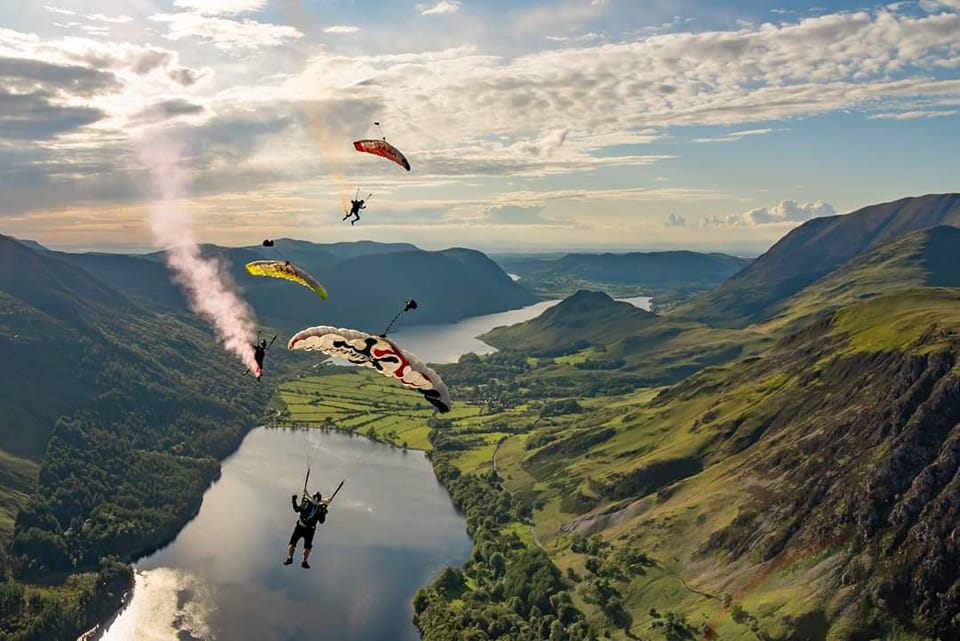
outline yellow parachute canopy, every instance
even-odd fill
[[[315,278],[288,261],[270,260],[251,261],[245,265],[246,271],[253,276],[271,277],[285,279],[299,284],[309,289],[324,300],[328,297],[327,291]]]

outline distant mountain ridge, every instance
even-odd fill
[[[557,257],[514,257],[506,255],[497,256],[496,261],[507,271],[520,276],[521,283],[539,293],[552,296],[567,296],[579,289],[594,289],[627,295],[646,294],[650,295],[701,290],[717,285],[747,266],[751,260],[718,253],[702,253],[690,251],[667,251],[659,252],[597,253],[572,253]]]
[[[722,326],[743,326],[763,318],[773,305],[791,296],[867,250],[910,232],[941,226],[960,226],[960,193],[949,193],[907,198],[887,203],[869,206],[848,214],[813,219],[794,229],[745,269],[714,290],[700,295],[673,311],[678,316]]]
[[[407,325],[453,322],[467,317],[519,308],[536,302],[537,298],[514,282],[489,258],[475,250],[456,248],[439,251],[426,251],[405,243],[387,244],[364,241],[353,243],[318,244],[280,238],[272,248],[258,246],[231,248],[208,245],[202,247],[204,255],[223,259],[233,280],[256,312],[260,323],[290,332],[310,325],[329,324],[379,331],[409,297],[419,301],[419,309],[403,318]],[[80,254],[52,252],[61,261],[83,269],[117,290],[145,302],[181,311],[188,308],[180,287],[173,283],[160,253],[138,256],[92,253]],[[316,277],[326,288],[331,297],[324,302],[297,285],[269,278],[256,278],[246,274],[243,264],[262,259],[290,260]]]

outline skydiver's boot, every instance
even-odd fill
[[[310,569],[311,566],[309,564],[306,560],[303,560],[301,564],[301,567],[305,569]]]
[[[291,565],[293,561],[292,557],[288,557],[283,561],[283,565]]]

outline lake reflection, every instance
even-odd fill
[[[107,641],[252,641],[291,640],[372,641],[379,640],[414,641],[420,637],[410,620],[413,593],[446,565],[459,565],[468,557],[471,545],[462,519],[455,511],[422,452],[403,452],[359,438],[316,430],[301,431],[257,429],[249,434],[235,455],[224,462],[222,478],[205,494],[201,512],[168,547],[136,564],[139,573],[132,601],[101,637]],[[312,465],[310,488],[329,494],[341,479],[346,480],[325,524],[318,527],[309,571],[299,567],[300,549],[293,566],[280,565],[297,516],[290,507],[290,495],[301,491],[308,457]]]

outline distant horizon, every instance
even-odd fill
[[[459,247],[479,251],[489,256],[504,255],[541,255],[546,256],[578,253],[593,254],[612,253],[616,254],[685,251],[707,254],[711,253],[724,254],[736,257],[753,258],[763,254],[769,247],[761,249],[741,248],[728,249],[711,247],[702,248],[668,245],[634,247],[630,246],[574,246],[555,248],[499,248],[464,245],[427,246],[416,243],[405,243],[367,239],[328,242],[299,238],[286,237],[282,239],[321,245],[344,243],[411,244],[424,251],[441,251]],[[100,243],[88,245],[49,245],[30,238],[22,238],[11,235],[9,236],[21,242],[36,243],[48,250],[67,253],[103,253],[123,255],[146,255],[163,251],[162,247],[150,245]],[[204,242],[205,245],[214,245],[225,248],[242,248],[257,247],[261,243],[229,244]]]

